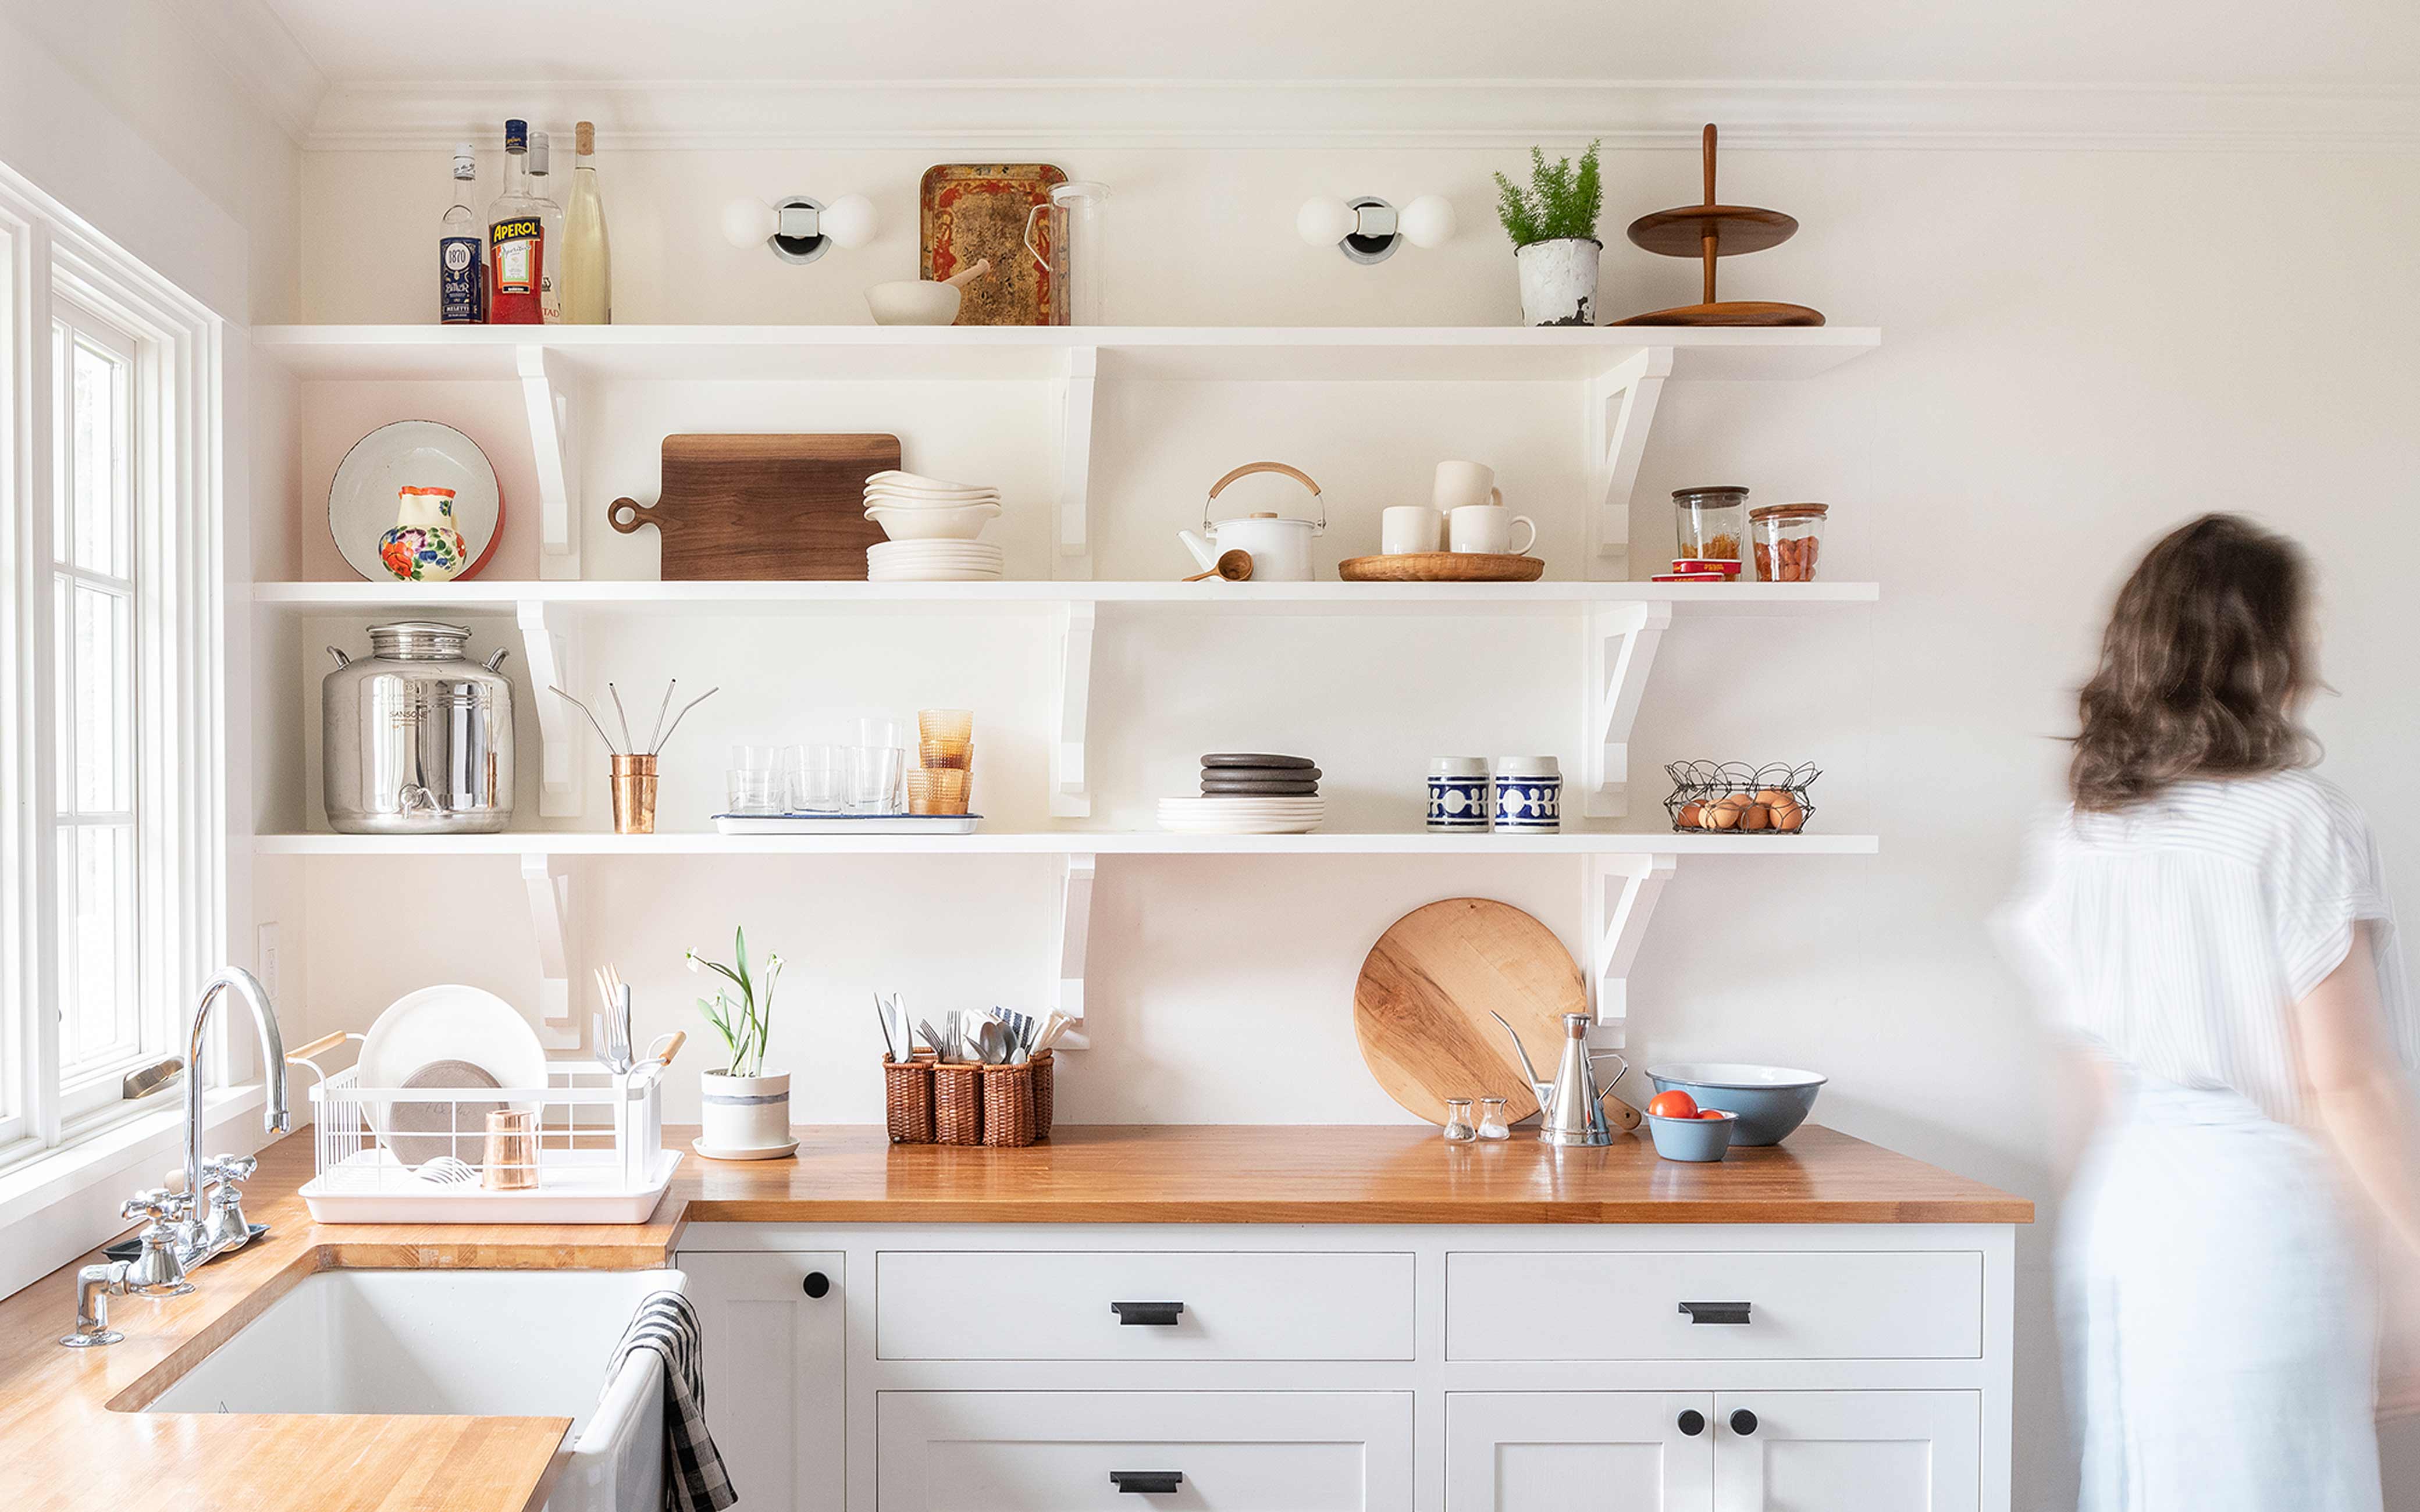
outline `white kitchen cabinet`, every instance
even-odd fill
[[[1708,1508],[1713,1486],[1711,1393],[1574,1391],[1550,1393],[1454,1392],[1447,1396],[1445,1512],[1699,1512]]]
[[[735,1488],[747,1506],[759,1512],[845,1512],[846,1431],[845,1253],[699,1253],[684,1252],[680,1257],[701,1321],[708,1424]]]
[[[1721,1392],[1714,1396],[1714,1512],[1975,1512],[1980,1504],[1980,1406],[1977,1393],[1958,1391]]]

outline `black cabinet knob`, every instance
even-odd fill
[[[802,1289],[809,1298],[821,1299],[830,1291],[830,1282],[826,1273],[819,1272],[810,1272],[803,1279]]]
[[[1679,1414],[1676,1425],[1684,1436],[1695,1437],[1702,1433],[1706,1426],[1706,1418],[1695,1410],[1685,1410]]]
[[[1743,1436],[1752,1435],[1758,1427],[1758,1419],[1754,1412],[1742,1408],[1734,1411],[1730,1417],[1730,1426],[1733,1433]]]

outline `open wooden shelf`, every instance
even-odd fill
[[[406,837],[302,833],[257,836],[257,854],[287,856],[514,856],[532,855],[629,856],[737,855],[1485,856],[1628,856],[1779,857],[1876,855],[1880,842],[1874,835],[1730,836],[1586,831],[1533,836],[1412,832],[1278,835],[1184,835],[1156,831],[1069,831],[979,832],[968,835],[724,835],[711,831],[661,832],[638,837],[594,831],[531,831],[489,835]]]

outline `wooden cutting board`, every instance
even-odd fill
[[[628,534],[652,522],[660,532],[662,580],[866,579],[865,548],[887,538],[879,526],[864,517],[863,484],[873,472],[901,468],[902,451],[896,435],[870,434],[723,435],[667,435],[661,446],[661,489],[657,502],[644,506],[628,497],[614,500],[607,514],[613,530]]]
[[[1505,1096],[1509,1119],[1535,1115],[1539,1105],[1503,1028],[1488,1012],[1499,1012],[1515,1026],[1541,1075],[1552,1079],[1561,1053],[1563,1013],[1587,1011],[1581,971],[1550,929],[1519,908],[1485,899],[1457,898],[1428,904],[1401,918],[1384,933],[1366,957],[1355,991],[1355,1028],[1366,1064],[1384,1090],[1404,1109],[1441,1126],[1447,1097]]]

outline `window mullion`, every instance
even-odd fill
[[[23,506],[24,562],[16,585],[24,609],[19,622],[27,654],[19,660],[26,708],[37,717],[22,720],[18,757],[26,780],[23,803],[27,819],[56,819],[56,744],[47,729],[56,698],[54,516],[59,457],[50,241],[46,228],[37,224],[27,236],[26,284],[22,299],[24,396],[19,408],[27,456]],[[25,897],[19,918],[27,938],[20,1046],[27,1079],[23,1090],[30,1133],[46,1146],[57,1143],[62,1120],[59,1077],[61,1040],[58,1008],[62,1000],[58,887],[59,826],[53,821],[24,825],[24,856],[19,872]]]

